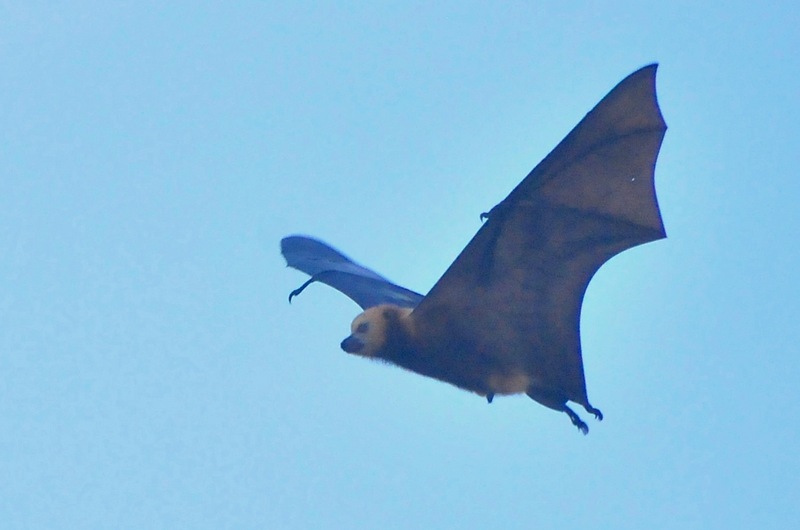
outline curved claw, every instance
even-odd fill
[[[589,430],[588,425],[584,422],[581,419],[575,412],[565,405],[564,407],[564,411],[569,417],[573,425],[575,425],[584,435],[588,434]]]
[[[482,212],[479,217],[481,222],[482,222],[488,219],[490,215],[489,216],[489,212]]]
[[[603,421],[603,414],[600,410],[595,408],[590,405],[588,405],[584,407],[589,413],[593,414],[595,418],[599,421]]]
[[[294,290],[290,293],[288,299],[290,304],[292,301],[293,297],[299,295],[307,286],[317,280],[313,277],[312,277],[304,283],[298,288]]]

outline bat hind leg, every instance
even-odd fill
[[[565,404],[563,406],[563,410],[569,417],[573,425],[575,425],[584,435],[588,434],[589,429],[587,424],[581,420],[581,418]]]
[[[598,421],[602,421],[603,419],[603,415],[601,411],[600,410],[593,407],[589,404],[585,404],[584,407],[586,411],[594,415],[594,416]]]
[[[574,425],[585,435],[588,433],[589,429],[587,424],[570,408],[566,405],[567,399],[559,392],[551,391],[533,387],[529,387],[526,393],[532,399],[545,406],[554,410],[566,413]],[[586,410],[595,415],[598,419],[602,419],[602,414],[599,410],[589,406],[585,406]]]

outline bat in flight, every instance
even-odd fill
[[[480,218],[485,219],[480,229],[426,296],[405,289],[353,261],[321,241],[303,236],[288,236],[280,242],[287,265],[310,275],[310,279],[290,294],[289,301],[313,282],[322,282],[344,293],[365,310],[352,321],[351,333],[340,345],[345,352],[385,361],[481,395],[491,403],[494,396],[524,393],[546,407],[566,413],[577,429],[587,434],[588,425],[566,404],[571,400],[601,421],[602,412],[590,404],[586,390],[581,351],[579,323],[582,301],[589,281],[602,264],[625,249],[666,237],[655,193],[654,168],[666,128],[655,94],[656,65],[650,65],[630,74],[596,105],[544,160],[536,166],[508,196]]]

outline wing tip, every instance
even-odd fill
[[[285,253],[287,251],[291,251],[293,246],[295,247],[309,241],[315,243],[320,243],[320,241],[312,237],[306,235],[300,234],[292,234],[284,237],[280,240],[281,253]]]
[[[320,240],[310,236],[299,234],[293,234],[282,238],[280,242],[280,247],[281,253],[286,260],[289,266],[294,267],[298,258],[306,258],[312,255],[315,260],[326,260],[332,262],[343,262],[354,263],[353,260],[335,248]]]
[[[624,79],[620,84],[621,85],[629,81],[633,83],[638,81],[644,84],[642,88],[651,94],[655,113],[655,117],[658,123],[658,128],[664,132],[668,129],[658,101],[656,83],[656,76],[659,65],[656,61],[637,70]]]

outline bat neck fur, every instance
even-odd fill
[[[484,395],[488,392],[480,377],[465,373],[463,366],[453,366],[454,355],[439,359],[431,353],[431,345],[420,341],[416,322],[411,309],[388,304],[384,304],[370,308],[355,318],[351,326],[352,337],[363,343],[363,347],[354,353],[368,358],[379,359],[429,377],[435,378]],[[433,348],[439,351],[443,348]]]

